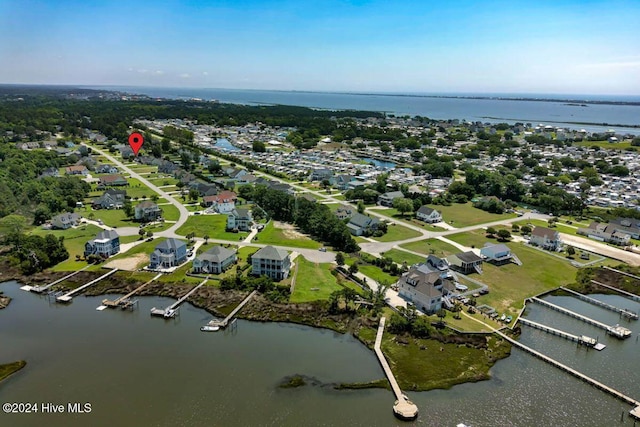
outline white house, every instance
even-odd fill
[[[436,223],[442,221],[442,217],[440,213],[436,210],[425,205],[422,205],[416,213],[417,220],[418,219],[428,223]]]
[[[229,214],[227,218],[227,230],[232,230],[236,229],[242,231],[250,231],[252,223],[252,219],[251,212],[246,209],[233,209]]]
[[[262,248],[252,255],[252,270],[251,274],[257,276],[265,275],[275,280],[282,280],[287,278],[290,270],[291,264],[289,253],[284,250],[278,249],[272,246],[267,246]]]
[[[536,226],[531,234],[530,243],[533,245],[535,245],[547,250],[556,251],[560,248],[562,243],[560,239],[559,232],[545,227]]]
[[[232,265],[237,259],[235,251],[219,246],[215,246],[196,257],[193,262],[193,273],[208,273],[215,274],[222,273]]]

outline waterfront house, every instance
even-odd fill
[[[120,242],[118,233],[114,230],[103,230],[97,234],[96,238],[91,240],[86,243],[84,253],[85,257],[91,255],[96,255],[107,258],[116,254],[120,251]]]
[[[126,199],[126,191],[124,190],[109,189],[104,192],[102,196],[93,200],[92,203],[92,209],[119,209],[123,207]]]
[[[476,254],[472,251],[467,251],[445,257],[450,267],[451,268],[464,274],[467,274],[475,272],[481,274],[482,272],[481,265],[483,261],[481,257]]]
[[[425,205],[423,205],[417,210],[416,215],[417,219],[421,220],[427,223],[436,223],[442,221],[442,217],[440,213],[436,210]]]
[[[51,221],[52,228],[57,229],[66,229],[70,228],[79,224],[81,217],[78,213],[70,213],[66,212],[61,214],[54,216]]]
[[[235,251],[219,246],[215,246],[194,258],[192,271],[195,273],[205,273],[218,274],[223,272],[229,268],[237,259]]]
[[[151,201],[143,201],[135,206],[134,211],[134,218],[138,221],[146,222],[155,220],[162,216],[162,211],[157,204]]]
[[[404,194],[400,191],[392,191],[394,192],[389,192],[382,194],[378,197],[378,204],[382,205],[383,206],[392,207],[394,199],[404,197]]]
[[[185,242],[174,238],[170,238],[158,244],[150,256],[150,264],[149,268],[153,269],[158,268],[167,268],[176,266],[186,261],[187,257],[187,246]]]
[[[496,265],[501,265],[513,262],[518,265],[522,265],[520,261],[517,256],[513,253],[509,247],[504,244],[495,244],[487,243],[480,251],[481,256],[484,257],[485,261],[489,262]]]
[[[290,270],[291,264],[289,253],[287,251],[270,246],[262,248],[252,255],[252,275],[259,276],[265,275],[275,280],[282,280],[287,278]]]
[[[116,174],[106,175],[101,177],[98,185],[99,187],[116,186],[124,186],[128,185],[128,181],[122,175]]]
[[[251,229],[252,221],[252,216],[250,211],[246,209],[240,209],[234,208],[229,214],[227,218],[227,223],[226,230],[233,230],[248,231]]]
[[[73,165],[65,168],[65,173],[68,175],[81,175],[85,176],[88,174],[88,170],[86,166],[82,165]]]
[[[354,213],[348,222],[347,227],[351,234],[357,236],[367,235],[372,233],[378,228],[379,220],[378,218],[372,218],[362,214],[358,213]]]
[[[547,250],[556,251],[560,249],[562,243],[560,239],[559,232],[545,227],[536,226],[532,232],[530,240],[530,244],[540,247]]]
[[[418,265],[413,267],[398,280],[398,292],[400,296],[411,302],[421,311],[427,314],[433,314],[440,310],[443,305],[443,301],[448,293],[452,292],[455,288],[455,284],[452,280],[442,277],[441,272],[437,271],[431,271],[422,265]]]

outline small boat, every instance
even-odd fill
[[[206,332],[215,332],[220,330],[220,328],[219,326],[215,326],[205,325],[200,328],[201,331]]]
[[[505,321],[506,319],[506,315],[504,314],[500,317],[500,321]]]

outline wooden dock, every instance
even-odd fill
[[[607,266],[603,266],[602,268],[618,273],[626,276],[629,277],[633,278],[637,280],[640,280],[640,277],[629,273],[612,268]]]
[[[628,298],[637,302],[640,302],[640,296],[620,289],[614,287],[594,280],[590,280],[592,281],[590,282],[595,284],[619,293],[623,295]]]
[[[513,345],[538,358],[574,376],[607,393],[635,407],[630,412],[631,415],[636,416],[634,412],[640,414],[640,402],[596,380],[592,378],[537,351],[511,338],[499,331],[494,331],[499,335]]]
[[[631,311],[627,309],[619,308],[612,305],[599,300],[593,298],[578,292],[564,287],[560,287],[560,289],[566,292],[571,294],[579,299],[591,304],[617,313],[626,318],[636,320],[638,319],[638,314]]]
[[[42,293],[51,287],[66,280],[83,271],[92,266],[89,264],[81,269],[71,273],[53,282],[43,286],[35,286],[33,287],[29,286],[23,288],[26,290],[37,293]]]
[[[376,355],[388,379],[396,398],[393,408],[394,414],[399,418],[406,420],[411,420],[416,418],[418,414],[418,407],[405,396],[402,392],[384,355],[381,349],[381,343],[386,319],[385,317],[381,317],[377,333],[374,349]]]
[[[111,300],[105,299],[102,302],[103,305],[107,307],[114,308],[120,306],[127,308],[135,303],[131,301],[130,302],[130,298],[141,290],[149,284],[161,277],[163,273],[160,273],[153,278],[140,286],[131,292],[115,300]]]
[[[164,309],[152,308],[151,311],[151,315],[161,317],[167,318],[171,318],[175,317],[178,312],[179,307],[187,298],[208,281],[209,277],[208,275],[201,283],[197,285],[188,292],[174,303]]]
[[[517,320],[522,324],[537,329],[541,330],[548,333],[576,342],[581,345],[584,345],[589,347],[593,347],[597,344],[597,340],[583,335],[581,336],[574,335],[567,332],[544,325],[521,317]],[[599,348],[601,349],[605,347]]]
[[[631,336],[631,331],[628,329],[618,325],[610,326],[578,313],[572,311],[533,296],[530,301],[536,302],[547,307],[565,314],[571,317],[584,321],[584,322],[605,330],[609,334],[620,339],[625,339]]]
[[[63,295],[56,297],[56,302],[67,303],[71,301],[74,295],[95,284],[96,283],[118,271],[118,269],[112,269],[107,273],[77,288],[70,291]]]
[[[254,290],[226,317],[222,320],[215,319],[208,322],[207,326],[215,327],[226,328],[229,323],[233,318],[249,301],[259,291]]]

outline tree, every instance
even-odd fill
[[[328,179],[324,179],[321,181],[321,185],[325,190],[331,186],[331,184],[329,180]]]
[[[497,235],[500,241],[506,241],[511,238],[511,234],[508,230],[504,229],[500,229],[497,233]]]
[[[488,227],[486,231],[486,234],[490,236],[494,236],[497,232],[496,232],[495,228],[491,227]]]
[[[159,200],[159,196],[157,194],[153,194],[151,197],[151,199],[153,202],[157,202]]]
[[[0,219],[0,234],[5,235],[16,234],[21,234],[25,229],[27,225],[27,221],[26,218],[20,215],[12,214]]]
[[[397,198],[393,200],[393,207],[398,210],[401,214],[404,217],[404,213],[412,211],[413,207],[413,203],[412,200],[407,198],[401,197],[402,198]]]
[[[532,230],[531,226],[525,225],[520,228],[521,234],[526,235],[530,234]]]
[[[139,234],[141,239],[143,238],[145,234],[145,230],[141,228],[140,230],[139,228],[138,234]]]
[[[188,233],[185,237],[189,240],[191,241],[195,238],[195,234],[194,232],[190,232],[192,233]]]
[[[518,232],[520,230],[520,226],[516,224],[512,224],[512,231],[514,232]]]
[[[356,261],[350,266],[348,270],[351,275],[355,275],[359,270],[358,266],[358,262]]]
[[[190,200],[193,201],[197,201],[200,195],[199,191],[197,189],[193,188],[192,187],[189,191],[188,195]]]
[[[345,263],[345,257],[343,253],[342,252],[338,252],[335,257],[335,260],[338,266],[343,266]]]
[[[361,200],[359,200],[357,204],[357,212],[361,214],[364,214],[365,209],[365,205],[363,201]]]
[[[146,234],[147,238],[149,238],[153,237],[153,234],[155,234],[151,231],[147,231]]]
[[[130,200],[125,200],[123,206],[123,210],[127,218],[131,218],[134,216],[135,212],[135,211],[132,204]]]
[[[260,141],[254,141],[252,144],[252,150],[255,152],[266,152],[266,146],[264,142]]]
[[[205,245],[208,244],[208,241],[210,237],[208,234],[205,234],[203,237],[203,238],[205,241]]]
[[[576,251],[574,247],[572,246],[568,246],[566,250],[567,253],[569,257],[571,257],[575,255]]]

